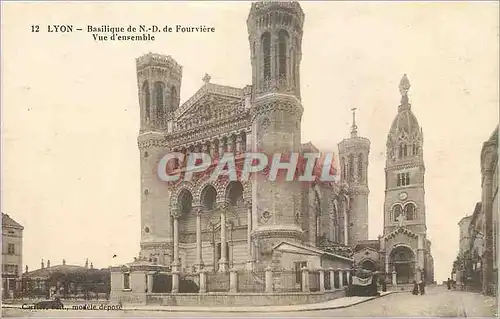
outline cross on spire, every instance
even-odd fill
[[[408,105],[408,92],[411,86],[409,80],[407,76],[407,74],[404,74],[400,82],[399,86],[399,90],[402,97],[401,101],[401,105]]]
[[[355,111],[358,109],[356,108],[352,108],[351,110],[353,113],[353,123],[351,127],[351,137],[357,137],[357,128],[358,128],[355,121]]]

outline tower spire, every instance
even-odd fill
[[[399,86],[399,90],[402,97],[401,100],[401,106],[409,106],[408,96],[408,92],[411,86],[410,85],[409,78],[408,80],[407,74],[404,74],[400,82]]]
[[[353,123],[351,127],[351,137],[357,137],[357,128],[358,128],[355,121],[355,111],[358,109],[356,108],[352,108],[351,110],[353,113]]]

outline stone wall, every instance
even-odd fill
[[[301,292],[291,293],[217,293],[195,294],[147,294],[146,301],[148,305],[175,306],[226,306],[230,307],[239,306],[273,306],[290,305],[318,303],[343,297],[345,297],[345,289],[333,291],[302,293]]]

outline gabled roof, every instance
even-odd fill
[[[348,261],[353,261],[353,259],[342,256],[324,251],[320,249],[310,246],[300,245],[302,244],[291,243],[286,241],[282,241],[282,242],[274,246],[272,250],[282,251],[292,253],[312,255],[319,256],[329,256]]]
[[[23,230],[25,228],[10,217],[10,216],[4,213],[2,213],[2,227],[16,228],[17,229]]]
[[[380,248],[380,244],[379,240],[362,240],[364,241],[359,241],[357,245],[355,246],[354,251],[359,251],[364,249],[367,248],[378,252],[379,248]]]
[[[242,99],[245,93],[244,89],[210,83],[205,83],[199,90],[179,107],[175,112],[174,117],[178,118],[188,112],[192,107],[196,105],[199,100],[208,95],[219,95],[227,97],[231,97],[237,99]]]
[[[409,237],[418,238],[418,235],[413,232],[407,228],[403,227],[398,227],[398,228],[394,230],[385,236],[385,240],[395,237],[398,234],[404,234],[408,236]]]

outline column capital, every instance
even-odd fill
[[[226,201],[218,203],[217,204],[217,209],[224,212],[227,212],[229,208],[229,203]]]
[[[245,205],[245,206],[247,209],[251,209],[252,207],[252,201],[249,199],[244,201]]]
[[[175,208],[177,209],[172,209],[170,215],[171,213],[171,215],[174,219],[178,219],[180,216],[181,215],[179,209]]]
[[[194,212],[196,216],[201,216],[201,215],[203,212],[203,207],[199,206],[195,206],[193,209]]]

